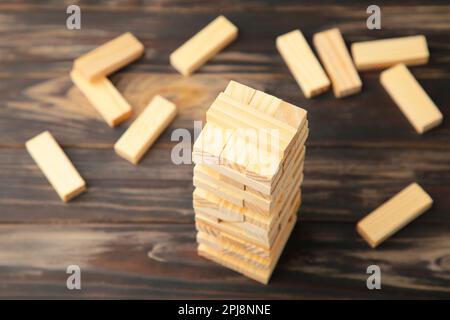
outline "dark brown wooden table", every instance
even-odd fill
[[[450,6],[443,1],[393,1],[382,5],[382,30],[367,30],[366,23],[368,3],[335,1],[319,4],[315,1],[92,1],[78,1],[82,11],[82,30],[66,30],[66,6],[60,1],[36,1],[1,2],[0,7],[0,298],[238,298],[450,298],[450,86]],[[192,165],[173,165],[170,160],[171,149],[176,143],[169,139],[174,128],[187,128],[193,134],[193,120],[204,120],[205,111],[231,78],[268,92],[308,110],[310,126],[300,218],[269,285],[264,286],[197,256],[192,205]],[[310,42],[314,32],[339,26],[347,42],[419,34],[426,34],[431,54],[430,64],[412,68],[413,73],[444,114],[444,124],[422,136],[417,134],[381,86],[378,72],[362,72],[363,92],[338,101],[330,92],[311,100],[305,99],[275,48],[275,37],[296,28],[301,28]],[[75,58],[125,31],[132,31],[146,46],[146,56],[110,77],[138,114],[155,94],[161,94],[178,104],[180,114],[136,167],[115,155],[112,146],[131,121],[111,130],[71,82],[68,75]],[[375,250],[370,249],[355,230],[356,221],[414,180],[420,183],[435,200],[434,207]],[[24,142],[44,130],[51,130],[89,185],[88,191],[68,204],[62,203],[24,148]],[[236,41],[191,77],[185,79],[171,68],[168,57],[173,50],[219,14],[224,14],[240,28],[240,36]],[[71,264],[80,265],[82,272],[82,291],[66,289],[66,267]],[[382,273],[382,290],[366,289],[366,268],[372,264],[380,265]]]

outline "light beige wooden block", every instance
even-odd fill
[[[242,255],[234,256],[230,254],[233,251],[225,250],[217,250],[203,243],[198,245],[198,254],[204,257],[253,279],[264,284],[268,283],[281,254],[296,222],[296,215],[293,215],[288,226],[283,234],[285,235],[280,241],[280,243],[274,251],[268,266],[264,267],[258,267],[250,261],[242,260]],[[260,259],[256,261],[262,263]]]
[[[254,89],[245,85],[232,80],[229,83],[223,94],[243,104],[246,104],[260,111],[265,113],[279,121],[283,122],[287,125],[292,127],[294,130],[298,130],[302,127],[306,120],[307,112],[303,109],[295,106],[271,95]]]
[[[193,178],[193,184],[196,188],[200,188],[212,193],[219,197],[224,199],[230,202],[239,207],[243,207],[243,197],[238,193],[233,190],[221,187],[217,183],[217,182],[212,179],[208,179],[203,176],[196,174]]]
[[[77,58],[74,62],[74,68],[86,79],[90,81],[105,77],[135,60],[143,54],[144,50],[143,44],[129,32],[127,32],[116,38]]]
[[[267,149],[276,153],[280,158],[287,149],[296,133],[295,129],[285,123],[254,108],[249,108],[248,105],[243,104],[221,93],[208,110],[206,117],[208,122],[214,123],[222,127],[230,129],[239,130],[244,134],[258,138],[257,143],[264,142]]]
[[[196,140],[193,147],[192,158],[193,162],[197,164],[220,164],[220,156],[228,141],[233,134],[233,130],[224,129],[214,123],[207,122],[199,135]]]
[[[415,36],[411,36],[395,38],[370,41],[358,42],[352,44],[351,49],[354,62],[358,70],[367,70],[378,69],[393,66],[400,63],[408,65],[416,65],[427,64],[429,57],[429,53],[426,38],[422,35]]]
[[[241,190],[245,190],[245,185],[230,178],[221,174],[219,174],[219,180],[226,184],[228,184],[236,188]]]
[[[186,76],[190,75],[224,48],[237,38],[238,32],[238,28],[223,16],[219,16],[204,28],[170,55],[170,61],[173,67],[182,74]]]
[[[256,90],[248,86],[242,84],[235,81],[231,80],[228,84],[224,92],[224,94],[244,104],[249,104],[252,98],[256,91]]]
[[[177,109],[175,105],[161,96],[155,96],[148,105],[114,145],[114,148],[117,154],[134,164],[138,163],[142,157],[175,117],[177,113]]]
[[[361,91],[362,83],[353,63],[339,29],[335,28],[329,30],[317,33],[313,37],[313,42],[317,52],[331,80],[335,97],[339,98],[354,94]]]
[[[376,247],[388,238],[427,210],[432,206],[433,200],[417,183],[413,183],[407,187],[393,197],[364,218],[357,223],[357,230],[362,237],[367,241],[372,248]]]
[[[437,126],[442,122],[443,118],[442,114],[405,65],[400,64],[382,72],[380,78],[381,83],[388,93],[398,106],[403,113],[407,118],[418,133],[421,134],[428,130]]]
[[[86,190],[86,186],[85,182],[64,152],[53,137],[47,130],[26,142],[26,147],[29,153],[38,166],[42,171],[61,199],[66,202]]]
[[[259,254],[248,250],[246,246],[232,241],[227,241],[226,237],[220,235],[216,236],[200,231],[197,234],[197,242],[202,243],[221,252],[225,255],[233,256],[249,264],[253,264],[256,268],[268,268],[273,269],[277,262],[277,257],[279,257],[287,241],[292,230],[293,224],[296,217],[291,215],[291,219],[288,225],[284,227],[277,237],[272,247],[266,251],[267,256],[262,256]]]
[[[72,80],[78,88],[85,96],[110,127],[114,127],[130,117],[132,112],[132,108],[110,81],[105,77],[92,81],[87,80],[76,70],[72,70],[70,74]]]
[[[306,98],[310,98],[328,90],[330,86],[330,82],[319,62],[312,51],[300,30],[295,30],[276,38],[276,44],[277,48],[303,92]]]
[[[231,135],[220,155],[220,165],[228,167],[236,171],[241,172],[245,172],[246,168],[249,163],[250,151],[250,144],[248,140],[242,137],[236,132]]]

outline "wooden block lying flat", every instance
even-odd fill
[[[306,98],[310,98],[328,90],[330,86],[330,82],[323,69],[308,44],[300,30],[295,30],[276,38],[276,44],[277,48],[303,92]]]
[[[182,74],[186,76],[191,74],[229,44],[238,36],[238,28],[223,16],[219,16],[204,28],[170,55],[170,61],[173,67]]]
[[[127,101],[123,97],[110,81],[105,77],[91,82],[86,79],[76,70],[72,70],[70,75],[72,80],[78,88],[86,97],[89,101],[105,120],[110,127],[114,127],[125,120],[128,119],[132,112],[131,108]]]
[[[130,33],[128,32],[104,44],[90,52],[76,59],[74,63],[74,68],[86,79],[90,81],[104,77],[125,66],[138,58],[144,53],[144,45]]]
[[[149,104],[116,143],[115,142],[114,148],[117,154],[136,165],[145,153],[175,117],[177,113],[177,109],[175,105],[161,96],[155,96]]]
[[[357,42],[352,44],[351,49],[354,62],[358,70],[368,70],[389,67],[401,63],[408,65],[416,65],[427,64],[429,57],[429,53],[425,36],[421,35],[416,36],[412,36],[378,40],[372,41]]]
[[[396,195],[358,222],[357,226],[357,230],[362,237],[367,241],[372,248],[376,247],[388,238],[431,207],[433,201],[429,195],[416,183],[412,183]]]
[[[323,64],[331,80],[335,97],[339,98],[353,94],[361,91],[362,83],[353,63],[339,29],[336,28],[314,34],[313,41],[314,45]]]
[[[380,78],[381,83],[398,106],[419,134],[421,134],[430,129],[437,126],[442,122],[443,118],[442,114],[405,65],[401,64],[391,68],[382,72]]]
[[[47,130],[26,142],[26,147],[29,153],[47,178],[50,183],[64,202],[68,201],[82,192],[86,189],[86,185],[84,181],[64,152],[53,137]]]

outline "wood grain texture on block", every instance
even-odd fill
[[[89,81],[81,75],[79,71],[73,69],[70,74],[72,80],[78,88],[107,123],[110,127],[114,127],[129,118],[132,112],[132,108],[115,87],[108,78],[104,77],[93,81]]]
[[[252,100],[254,93],[255,95],[256,90],[250,87],[232,80],[228,83],[228,84],[224,92],[224,94],[242,103],[246,104],[250,104],[251,98]]]
[[[395,38],[370,41],[358,42],[352,44],[351,49],[354,62],[358,70],[365,70],[378,69],[393,66],[400,63],[408,65],[417,65],[426,64],[429,59],[429,52],[426,37],[422,35],[415,36],[411,36]]]
[[[380,76],[381,83],[388,93],[398,106],[403,113],[407,118],[418,133],[421,134],[428,130],[437,126],[442,122],[443,116],[437,107],[405,65],[400,64],[382,72]]]
[[[328,90],[330,86],[330,82],[322,67],[314,54],[300,30],[295,30],[276,38],[276,44],[277,48],[301,89],[306,98],[310,98]]]
[[[299,130],[306,120],[307,114],[306,110],[298,107],[282,100],[276,97],[232,80],[227,86],[223,94],[239,102],[250,106],[272,117],[277,120],[282,122],[289,126],[294,130]]]
[[[74,62],[74,68],[86,79],[90,81],[105,77],[135,60],[143,54],[144,50],[144,46],[135,36],[128,32],[116,38],[77,58]]]
[[[192,158],[193,162],[199,164],[220,164],[220,156],[228,141],[234,131],[225,129],[210,122],[207,122],[199,135],[196,140],[193,147]]]
[[[317,33],[313,37],[313,43],[324,66],[331,80],[334,94],[338,98],[347,96],[361,91],[362,83],[351,58],[339,29],[336,28]]]
[[[262,130],[271,134],[276,137],[279,150],[284,151],[290,143],[297,131],[289,125],[255,108],[250,108],[245,104],[231,98],[223,93],[220,93],[207,112],[207,121],[220,122],[218,125],[231,129],[236,129],[245,130],[252,129],[258,136]]]
[[[82,192],[87,188],[85,182],[50,132],[46,131],[25,142],[26,144],[26,148],[33,159],[42,171],[59,196],[65,203]]]
[[[367,241],[372,248],[376,247],[388,238],[427,210],[432,206],[433,200],[417,183],[413,183],[407,187],[393,197],[364,218],[357,223],[357,230],[362,237]]]
[[[170,124],[177,114],[177,109],[175,105],[161,96],[155,96],[148,105],[114,145],[114,148],[117,154],[134,164],[137,164],[142,157],[165,129]]]
[[[204,257],[253,279],[264,284],[268,283],[285,245],[291,233],[296,221],[296,215],[292,215],[289,223],[283,233],[284,237],[280,240],[280,244],[271,257],[271,261],[267,267],[259,268],[255,264],[245,260],[242,256],[231,255],[231,251],[218,250],[202,243],[198,245],[198,254]]]
[[[238,36],[238,28],[223,16],[219,16],[204,28],[170,55],[170,61],[173,67],[182,74],[186,76],[191,74],[229,44]]]

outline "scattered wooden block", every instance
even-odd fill
[[[276,141],[276,150],[280,150],[282,153],[288,147],[293,137],[296,133],[295,129],[283,122],[254,108],[250,108],[246,105],[237,101],[222,93],[220,93],[207,112],[207,121],[210,121],[226,128],[233,129],[254,129],[257,135],[259,135],[261,131],[267,132],[270,134],[277,134]]]
[[[442,122],[443,118],[442,114],[405,65],[401,64],[382,72],[380,78],[381,83],[383,86],[418,133],[421,134],[428,130],[437,126]]]
[[[115,144],[114,148],[117,154],[134,164],[137,164],[142,157],[159,136],[175,117],[177,113],[177,109],[175,105],[161,96],[155,96],[152,100],[135,121],[131,125]]]
[[[359,92],[362,86],[362,83],[354,66],[339,29],[336,28],[317,33],[313,36],[313,42],[320,58],[331,80],[335,97],[340,98]]]
[[[26,148],[33,159],[42,171],[61,199],[66,202],[86,190],[86,186],[85,182],[51,134],[47,130],[26,142]]]
[[[433,202],[430,196],[416,183],[413,183],[404,189],[364,218],[357,223],[357,230],[362,237],[367,241],[372,248],[376,247],[392,235],[430,208]]]
[[[204,28],[170,55],[170,61],[173,67],[182,74],[186,76],[191,74],[229,44],[237,37],[238,31],[237,27],[223,16],[219,16]]]
[[[78,88],[86,97],[89,101],[100,114],[110,127],[114,127],[125,120],[128,119],[132,112],[131,107],[110,81],[106,77],[91,82],[87,80],[76,70],[72,70],[70,74],[72,80]]]
[[[91,81],[105,77],[140,57],[144,51],[144,47],[142,43],[130,33],[128,32],[104,44],[90,52],[83,55],[74,61],[74,67],[86,80]]]
[[[300,30],[295,30],[276,38],[276,44],[277,48],[290,70],[304,94],[306,98],[310,98],[328,90],[330,86],[330,82],[323,69],[308,44]]]
[[[393,66],[400,63],[408,65],[416,65],[427,64],[429,57],[429,53],[425,36],[421,35],[411,36],[378,40],[352,43],[351,49],[354,62],[358,70],[367,70],[378,69]]]

